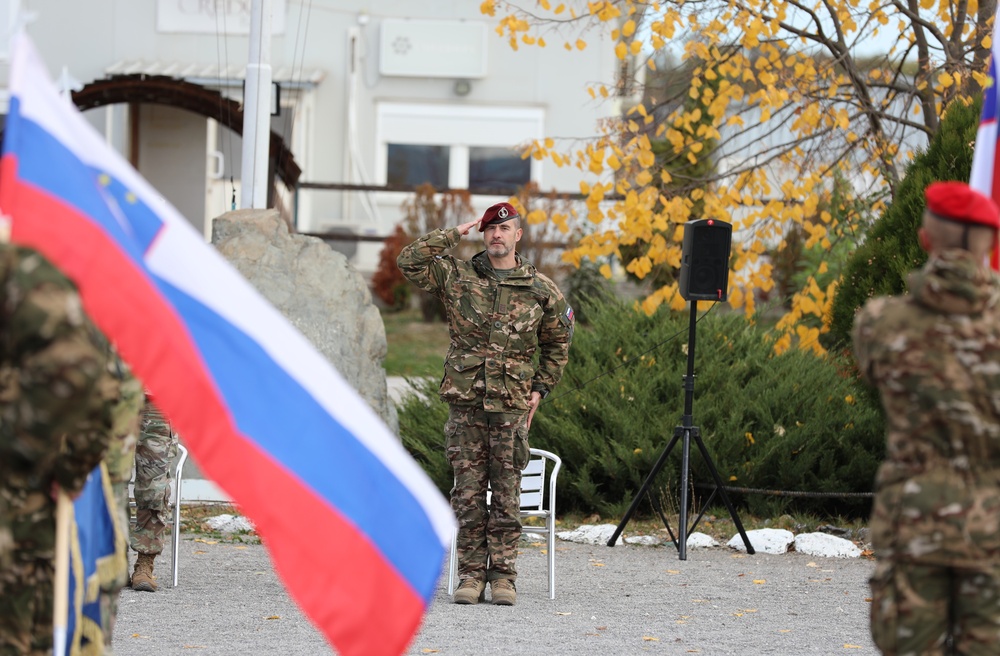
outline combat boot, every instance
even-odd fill
[[[472,578],[462,580],[453,597],[454,603],[459,604],[475,604],[485,600],[485,582]]]
[[[155,555],[139,553],[131,579],[131,586],[133,590],[151,592],[155,592],[157,589],[156,581],[153,574],[153,570]]]
[[[515,604],[516,600],[516,589],[513,581],[509,579],[498,579],[491,582],[492,604],[499,605],[511,606]]]

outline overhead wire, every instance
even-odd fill
[[[220,116],[225,110],[227,126],[232,124],[231,103],[224,102],[224,83],[223,72],[228,72],[229,68],[228,53],[228,31],[225,12],[220,11],[220,3],[215,3],[216,18],[217,66],[218,67]],[[220,138],[227,143],[228,156],[224,165],[223,176],[227,167],[229,170],[229,179],[232,197],[230,209],[236,210],[236,193],[233,172],[233,142],[232,129],[228,128],[226,133]],[[221,35],[219,30],[220,14],[221,13],[222,26]],[[220,54],[220,44],[222,49]]]
[[[280,158],[288,157],[291,152],[290,142],[303,94],[301,85],[303,72],[309,20],[311,16],[313,3],[309,0],[307,5],[300,4],[295,40],[293,47],[291,81],[296,89],[295,102],[292,106],[293,110],[285,113],[281,135],[285,143],[286,148],[281,152]],[[277,165],[278,170],[284,163],[284,159],[279,159]],[[301,42],[301,52],[298,50]]]

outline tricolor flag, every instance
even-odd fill
[[[993,199],[1000,206],[1000,149],[997,142],[1000,135],[998,131],[998,101],[997,66],[1000,44],[997,40],[997,31],[995,25],[993,34],[989,66],[989,84],[983,93],[981,117],[975,144],[969,185],[974,189]],[[995,250],[990,257],[993,270],[1000,270],[1000,257]]]
[[[202,469],[230,495],[254,522],[290,595],[341,654],[401,654],[411,640],[434,593],[455,522],[446,500],[379,418],[312,345],[235,271],[166,201],[121,158],[55,88],[31,42],[22,34],[12,41],[9,112],[0,163],[0,210],[10,222],[11,241],[38,249],[77,284],[86,311],[112,341],[185,440]]]

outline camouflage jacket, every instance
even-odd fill
[[[73,284],[35,251],[0,242],[0,485],[48,493],[53,481],[72,495],[80,490],[87,477],[105,455],[111,428],[110,407],[118,395],[117,383],[107,372],[108,343],[86,317]]]
[[[132,475],[136,447],[138,443],[140,415],[144,399],[143,388],[140,382],[116,353],[112,352],[108,360],[108,371],[110,376],[118,382],[119,396],[110,406],[111,422],[111,439],[105,460],[112,484],[128,482]]]
[[[573,331],[573,312],[554,283],[518,256],[518,266],[501,280],[494,271],[484,251],[467,261],[444,253],[459,244],[461,236],[457,228],[433,231],[403,249],[397,260],[400,270],[412,284],[442,299],[447,309],[450,341],[440,393],[442,400],[451,404],[466,405],[481,404],[489,412],[527,411],[531,391],[551,391],[559,381],[566,364]]]
[[[887,423],[887,455],[878,472],[871,530],[877,555],[938,566],[1000,565],[1000,280],[965,251],[951,250],[932,256],[924,268],[910,275],[908,296],[871,299],[854,320],[854,348],[860,371],[880,392]]]

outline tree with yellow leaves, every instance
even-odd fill
[[[562,152],[552,139],[531,144],[529,156],[578,167],[591,230],[564,255],[570,263],[603,262],[602,272],[610,278],[609,259],[616,259],[639,280],[660,268],[679,266],[682,231],[675,228],[693,218],[716,218],[735,226],[729,302],[753,317],[760,294],[771,292],[773,281],[770,253],[783,250],[790,229],[806,235],[805,248],[831,250],[837,241],[862,235],[871,217],[893,199],[903,166],[939,127],[942,111],[952,101],[966,101],[984,87],[996,1],[894,0],[826,0],[807,4],[797,0],[601,0],[564,2],[484,0],[481,11],[497,20],[496,31],[513,46],[583,48],[594,31],[609,32],[622,65],[620,78],[589,89],[590,95],[633,99],[620,119],[605,123],[601,136],[572,152]],[[777,327],[783,334],[775,343],[779,352],[793,345],[823,353],[818,336],[826,331],[835,282],[821,286],[818,277],[839,264],[822,258],[795,294]],[[655,94],[648,83],[665,59],[664,53],[675,53],[684,63],[686,84],[661,87]],[[675,282],[658,278],[641,305],[648,314],[665,302],[677,310],[685,307]],[[874,43],[885,43],[884,53],[861,55]],[[683,161],[691,164],[683,177],[674,175]]]

